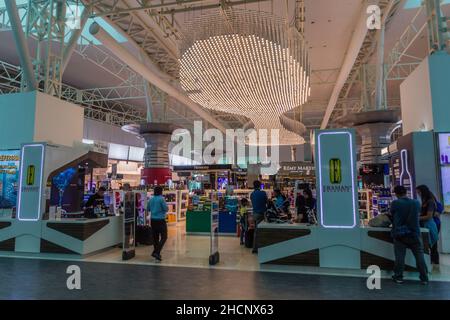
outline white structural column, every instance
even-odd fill
[[[326,109],[324,117],[321,124],[321,129],[325,129],[327,127],[329,120],[338,100],[341,91],[344,86],[360,51],[360,49],[363,43],[368,31],[367,22],[368,18],[367,11],[367,6],[368,4],[364,1],[362,5],[361,14],[355,26],[351,40],[349,45],[341,68],[336,83],[334,87]]]
[[[65,70],[76,47],[78,41],[82,33],[84,27],[89,17],[90,13],[89,7],[85,7],[81,15],[80,20],[80,25],[78,29],[73,30],[68,42],[64,49],[63,56],[62,69],[61,71],[63,74]]]
[[[136,72],[140,74],[148,81],[177,100],[184,104],[206,121],[210,123],[218,129],[225,132],[227,128],[218,121],[200,106],[194,102],[180,90],[176,88],[165,80],[160,78],[154,71],[149,69],[146,65],[141,62],[115,40],[104,30],[96,23],[93,23],[90,28],[90,33],[120,59]]]
[[[25,78],[26,88],[27,91],[32,91],[37,89],[37,82],[34,76],[33,67],[29,52],[28,45],[22,28],[22,24],[19,16],[17,7],[15,1],[5,1],[5,5],[9,16],[10,22],[15,40],[15,42],[23,72],[24,78]]]

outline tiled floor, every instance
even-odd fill
[[[148,299],[152,300],[159,299],[278,299],[288,300],[305,299],[345,299],[358,300],[381,299],[414,299],[427,300],[450,299],[450,284],[443,282],[431,282],[427,287],[416,282],[406,282],[401,285],[382,279],[380,290],[367,290],[366,279],[353,277],[338,277],[319,275],[291,274],[268,272],[252,272],[198,268],[187,268],[108,263],[55,261],[55,260],[0,258],[0,299]],[[67,267],[72,264],[78,265],[81,270],[81,290],[68,290],[66,285],[68,276]]]
[[[128,261],[122,261],[121,252],[119,248],[109,250],[86,258],[85,261],[95,262],[149,265],[206,268],[247,271],[264,271],[290,273],[315,274],[326,275],[343,275],[355,277],[367,277],[366,270],[347,270],[326,268],[308,267],[276,266],[260,266],[256,255],[252,254],[251,250],[239,245],[239,239],[236,237],[224,236],[220,237],[219,243],[221,263],[213,267],[209,266],[208,261],[210,244],[210,240],[208,236],[200,236],[186,235],[184,223],[179,223],[177,227],[169,227],[169,237],[162,254],[163,258],[163,262],[156,262],[150,255],[152,247],[138,247],[136,250],[136,257]],[[430,280],[443,281],[450,281],[450,255],[441,255],[441,266],[435,266]],[[405,273],[405,278],[413,280],[418,278],[417,273]],[[390,278],[391,272],[382,272],[382,277],[386,278]]]
[[[167,266],[200,267],[209,268],[210,240],[209,236],[186,235],[184,223],[179,223],[177,227],[169,227],[169,234],[168,239],[162,253],[163,262],[157,262],[149,256],[153,247],[143,246],[136,247],[136,257],[126,263],[149,264],[155,264]],[[230,236],[221,236],[219,239],[220,262],[216,268],[249,271],[255,271],[259,270],[259,264],[257,260],[257,256],[251,253],[252,250],[239,245],[239,238]],[[117,248],[98,254],[86,258],[86,261],[123,263],[121,255],[121,249]]]
[[[169,229],[169,239],[163,251],[163,262],[159,263],[150,258],[150,247],[138,247],[136,257],[128,261],[121,261],[121,248],[115,248],[89,257],[83,260],[70,261],[34,259],[0,258],[0,299],[174,299],[450,299],[450,256],[441,256],[440,271],[434,270],[431,283],[427,286],[422,286],[416,281],[397,285],[388,280],[389,273],[382,273],[381,290],[368,290],[366,284],[367,275],[364,270],[338,270],[301,267],[259,267],[256,255],[251,254],[251,250],[240,246],[238,237],[220,237],[219,245],[222,262],[213,267],[208,266],[209,246],[209,236],[187,236],[184,231],[184,224]],[[66,286],[67,275],[66,269],[71,263],[81,267],[82,290],[68,290]],[[417,274],[408,274],[407,279],[417,279]]]
[[[389,280],[390,273],[386,272],[382,274],[382,290],[368,290],[366,284],[367,275],[364,270],[341,270],[307,267],[290,267],[270,266],[260,267],[256,257],[251,250],[239,245],[238,237],[220,237],[219,244],[221,259],[220,263],[213,267],[209,266],[208,261],[210,241],[208,236],[186,236],[184,223],[176,227],[170,227],[168,242],[163,251],[163,262],[157,262],[150,257],[150,247],[137,247],[135,259],[122,261],[120,248],[116,248],[79,260],[72,261],[34,259],[0,258],[0,299],[129,299],[450,299],[450,255],[441,255],[441,267],[433,269],[432,280],[428,286],[421,286],[417,281],[407,282],[403,285],[396,285]],[[72,264],[80,265],[82,274],[82,291],[67,290],[66,285],[67,276],[66,267]],[[408,273],[405,278],[417,280],[417,273]]]

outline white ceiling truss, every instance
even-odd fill
[[[222,1],[212,0],[82,0],[84,4],[93,6],[91,16],[99,16],[110,22],[122,33],[132,40],[145,52],[149,59],[174,81],[178,81],[179,68],[177,43],[181,26],[176,22],[175,13],[216,8]],[[81,36],[74,52],[103,70],[118,80],[119,85],[101,88],[87,88],[80,90],[66,84],[62,84],[62,98],[85,106],[86,117],[110,123],[114,125],[121,125],[133,122],[145,121],[145,83],[141,77],[102,46],[95,44]],[[428,26],[419,17],[425,14],[423,6],[417,12],[387,57],[385,70],[386,80],[404,80],[424,58],[409,55],[408,51]],[[361,74],[362,66],[367,63],[376,51],[377,31],[369,31],[366,35],[355,62],[341,90],[330,117],[329,125],[334,126],[335,120],[349,112],[358,112],[364,110],[364,100],[354,96],[354,88],[361,85],[362,79]],[[186,107],[170,97],[161,98],[161,93],[153,86],[151,97],[154,119],[172,121],[191,129],[193,120],[201,119],[190,111]],[[319,128],[329,101],[323,100],[314,100],[287,115],[300,119],[310,129]],[[20,68],[4,62],[0,62],[0,93],[17,92],[20,87]],[[339,76],[340,68],[311,70],[311,86],[334,86]],[[209,113],[229,127],[241,127],[248,122],[248,118],[214,111]],[[404,0],[380,0],[379,5],[383,12],[389,9],[386,19],[388,23],[400,7]],[[0,31],[9,29],[7,14],[0,7]],[[260,1],[256,0],[227,0],[228,5],[236,5]],[[388,101],[388,108],[398,108],[399,100],[391,97]],[[369,88],[374,87],[373,74],[370,74]],[[371,88],[365,96],[374,96]],[[21,18],[25,19],[26,11]]]

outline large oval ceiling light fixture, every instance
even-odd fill
[[[210,11],[188,22],[184,31],[181,45],[180,76],[181,85],[191,99],[206,108],[246,116],[251,120],[255,129],[280,129],[280,145],[303,144],[304,140],[301,136],[306,130],[303,124],[285,116],[286,112],[305,104],[310,94],[310,66],[304,38],[295,28],[289,27],[285,20],[268,13],[230,8],[225,10],[219,9]]]

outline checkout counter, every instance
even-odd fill
[[[48,254],[48,256],[53,256],[62,254],[65,256],[80,257],[120,244],[122,240],[123,216],[113,216],[109,217],[92,219],[75,218],[33,221],[21,221],[16,219],[6,218],[0,219],[0,255],[29,254]]]
[[[42,143],[23,144],[20,155],[22,164],[18,175],[19,190],[17,198],[17,206],[9,209],[8,215],[2,214],[0,221],[0,255],[7,256],[21,255],[58,256],[64,256],[81,257],[122,243],[123,233],[123,215],[118,214],[90,219],[83,218],[80,212],[82,206],[84,179],[86,168],[101,167],[107,163],[107,154],[94,151],[87,147],[72,148],[49,145]],[[58,203],[66,212],[62,216],[49,209]]]
[[[378,228],[361,226],[360,221],[357,188],[355,133],[354,129],[331,129],[329,130],[317,130],[314,135],[315,147],[317,190],[317,211],[318,225],[311,226],[304,224],[278,224],[262,222],[257,227],[256,234],[259,262],[263,265],[270,265],[313,266],[323,268],[352,269],[364,269],[371,265],[376,265],[385,270],[392,270],[394,263],[394,251],[390,228]],[[425,259],[430,271],[430,252],[427,229],[421,229],[424,246]],[[414,270],[416,264],[412,253],[408,249],[405,261],[406,270]]]
[[[279,265],[302,266],[354,269],[365,269],[371,265],[376,265],[385,270],[393,270],[394,260],[393,242],[390,234],[391,228],[359,227],[352,229],[328,229],[318,226],[311,226],[304,224],[282,224],[262,222],[258,225],[257,232],[258,259],[261,265]],[[430,269],[430,249],[428,243],[428,229],[421,228],[424,246],[425,260]],[[412,254],[408,249],[404,266],[406,271],[414,271],[416,264]]]

